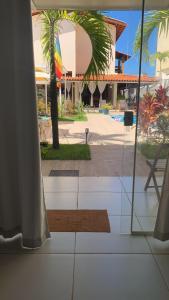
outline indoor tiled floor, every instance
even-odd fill
[[[107,209],[111,227],[111,233],[52,233],[51,237],[40,250],[20,250],[20,237],[16,238],[5,243],[1,238],[0,242],[0,299],[5,300],[46,300],[50,299],[67,300],[136,300],[169,300],[169,242],[159,242],[151,237],[135,236],[130,236],[131,202],[131,178],[106,177],[73,177],[45,177],[44,181],[47,209]],[[143,189],[145,178],[139,178],[136,191],[138,194],[136,198],[134,223],[136,230],[140,231],[144,228],[149,229],[149,221],[154,222],[157,209],[157,204],[152,192],[143,193]]]

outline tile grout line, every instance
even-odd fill
[[[146,241],[150,250],[150,252],[155,263],[158,269],[162,279],[164,283],[167,288],[168,292],[169,290],[169,286],[165,277],[163,274],[159,264],[157,260],[156,259],[156,254],[153,253],[153,249],[151,248],[151,244],[149,242],[147,238],[147,236],[145,236]]]
[[[169,286],[167,281],[164,275],[158,262],[156,259],[155,253],[154,255],[151,251],[152,255],[152,256],[157,267],[161,276],[164,283],[169,293]]]

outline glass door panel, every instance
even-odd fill
[[[137,233],[153,233],[157,218],[157,215],[161,198],[161,189],[163,183],[166,163],[168,157],[169,121],[169,65],[169,32],[167,26],[162,29],[160,21],[154,29],[153,22],[159,11],[148,11],[145,2],[145,10],[143,16],[143,28],[137,36],[137,38],[141,44],[142,53],[140,69],[140,87],[138,92],[137,113],[136,140],[135,151],[134,172],[132,196],[132,232]],[[152,27],[151,34],[147,34],[147,29]]]

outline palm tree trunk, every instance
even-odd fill
[[[51,25],[50,42],[50,86],[51,112],[52,129],[53,147],[53,148],[58,149],[59,147],[59,138],[58,119],[58,102],[56,81],[55,66],[55,61],[54,56],[55,50],[54,52],[55,47],[54,42],[55,42],[54,35],[54,21]]]

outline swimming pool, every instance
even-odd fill
[[[121,122],[119,123],[124,123],[124,115],[122,114],[117,114],[113,115],[110,117],[116,121]],[[133,116],[133,124],[136,124],[136,116]]]

